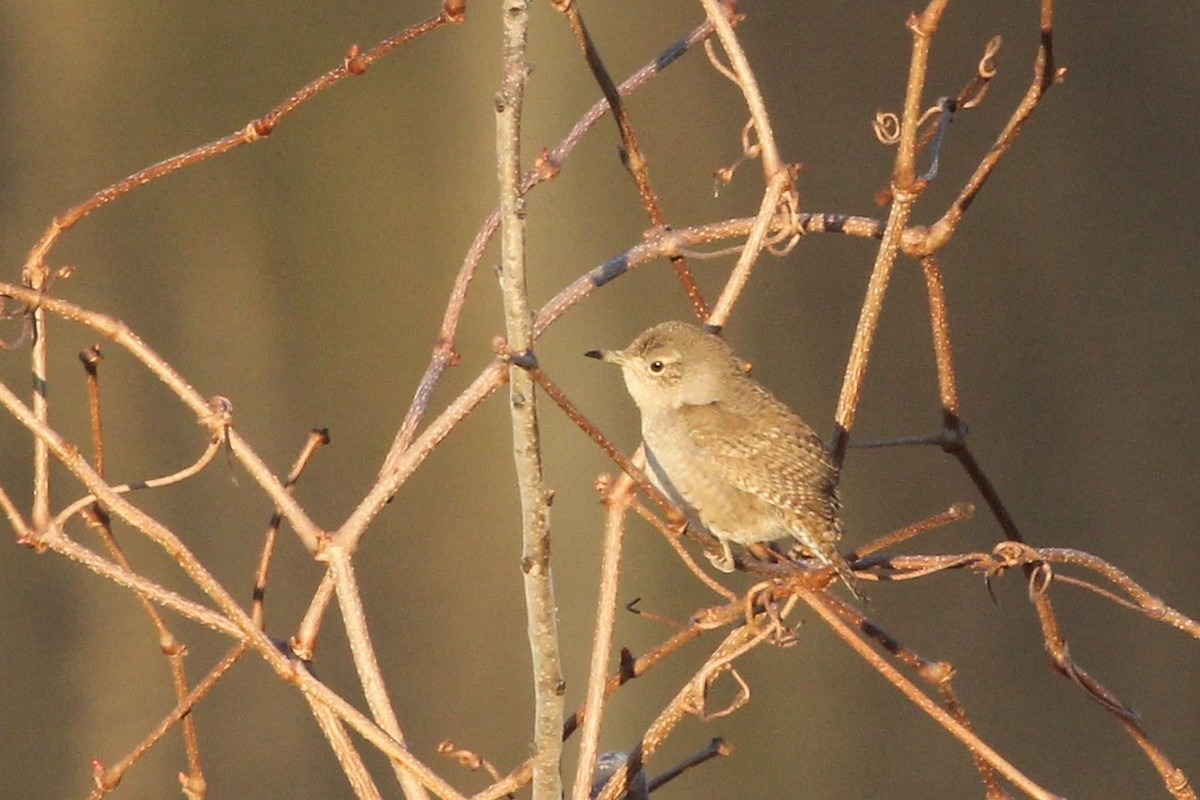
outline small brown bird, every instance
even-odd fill
[[[748,545],[792,535],[811,556],[834,568],[853,593],[860,597],[855,576],[836,547],[843,532],[837,487],[838,471],[822,440],[803,420],[742,370],[741,364],[724,340],[684,322],[666,322],[644,331],[625,350],[591,351],[585,355],[621,366],[628,391],[639,408],[650,481],[686,513],[690,522],[711,532],[723,544],[723,556],[711,559],[717,568],[727,572],[734,568],[730,542]]]

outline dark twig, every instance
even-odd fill
[[[668,225],[657,195],[650,183],[647,164],[621,96],[613,82],[587,29],[577,3],[572,0],[554,0],[555,7],[565,14],[593,75],[604,94],[619,130],[623,148],[624,161],[634,180],[644,208],[655,228],[665,229]],[[670,255],[670,260],[698,318],[703,322],[709,317],[709,309],[692,275],[685,258],[680,254]]]
[[[283,519],[282,513],[277,509],[272,515],[269,521],[256,573],[252,598],[251,618],[261,630],[264,625],[264,602],[270,563],[273,554],[278,531]],[[316,452],[323,446],[329,444],[330,437],[327,429],[311,429],[307,438],[284,483],[285,490],[290,494],[294,494],[294,489],[301,475]]]
[[[734,748],[719,737],[711,740],[708,746],[690,756],[649,781],[648,788],[651,793],[678,777],[685,772],[714,758],[733,755]]]

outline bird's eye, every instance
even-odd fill
[[[660,360],[656,360],[650,363],[650,370],[655,373],[660,373],[664,368],[664,363]]]

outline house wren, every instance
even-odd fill
[[[690,523],[706,529],[722,543],[723,555],[710,558],[718,569],[729,573],[734,568],[730,542],[750,545],[790,535],[811,555],[833,568],[852,591],[859,596],[854,575],[836,547],[843,532],[837,488],[838,470],[821,439],[803,420],[746,373],[729,346],[718,337],[684,322],[666,322],[644,331],[624,350],[589,351],[586,355],[621,366],[628,391],[639,408],[649,476],[653,484],[686,513]]]

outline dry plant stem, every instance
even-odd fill
[[[1042,628],[1045,648],[1055,669],[1061,674],[1079,685],[1091,697],[1116,716],[1130,722],[1136,721],[1138,715],[1097,681],[1072,658],[1049,596],[1049,589],[1052,579],[1052,571],[1046,563],[1034,563],[1027,572],[1029,576],[1029,597],[1035,608]]]
[[[943,421],[943,429],[939,443],[944,451],[954,455],[977,488],[1008,538],[1019,542],[1023,540],[1016,524],[991,482],[966,445],[964,428],[960,418],[959,402],[954,371],[945,292],[940,270],[935,255],[926,255],[921,262],[927,290]]]
[[[1046,650],[1056,670],[1083,688],[1087,694],[1114,715],[1147,756],[1160,775],[1165,787],[1177,798],[1195,798],[1194,794],[1183,772],[1174,766],[1161,750],[1146,736],[1134,712],[1125,705],[1074,661],[1062,633],[1049,596],[1052,574],[1047,565],[1042,564],[1034,567],[1030,575],[1030,598],[1034,605],[1042,628]]]
[[[949,241],[965,213],[1001,159],[1012,146],[1024,125],[1048,90],[1065,75],[1065,68],[1056,67],[1053,50],[1053,24],[1054,0],[1042,0],[1040,7],[1040,36],[1038,53],[1035,60],[1033,81],[999,136],[942,218],[934,223],[911,254],[918,256],[937,252]]]
[[[936,256],[926,256],[921,262],[927,290],[939,389],[939,394],[943,415],[943,426],[950,429],[957,429],[959,422],[959,403],[954,372],[945,290]]]
[[[649,181],[648,168],[622,100],[588,32],[577,4],[571,0],[555,0],[555,6],[566,15],[570,26],[583,52],[588,65],[604,94],[619,130],[624,150],[625,162],[633,178],[643,205],[653,225],[664,229],[668,224],[656,193]],[[709,317],[708,308],[683,255],[673,255],[670,260],[698,318],[703,321]]]
[[[604,697],[609,698],[626,683],[638,677],[673,653],[708,630],[720,627],[744,616],[743,604],[740,598],[736,601],[715,609],[707,609],[697,613],[690,624],[669,639],[637,659],[630,658],[627,653],[623,653],[621,670],[609,678],[605,686]],[[494,800],[525,785],[529,780],[532,770],[530,761],[526,761],[502,780],[473,796],[470,800]],[[585,720],[586,708],[579,708],[565,721],[562,735],[564,740],[570,737]]]
[[[350,554],[343,548],[332,546],[319,553],[319,558],[326,560],[332,574],[352,656],[369,707],[376,722],[403,748],[407,745],[386,689],[370,636]],[[410,800],[428,800],[428,794],[414,775],[394,761],[393,767],[404,794]]]
[[[51,297],[21,286],[0,282],[0,295],[11,297],[37,311],[44,310],[69,321],[84,325],[108,338],[129,352],[172,391],[196,416],[198,421],[207,427],[213,415],[209,400],[200,395],[187,381],[156,352],[148,346],[121,321],[85,309],[67,301]],[[284,515],[310,553],[315,551],[322,532],[293,498],[289,496],[272,472],[235,430],[228,430],[228,439],[234,454],[272,501],[283,510]],[[24,415],[14,414],[20,421]],[[39,437],[39,433],[26,424]]]
[[[718,737],[711,740],[710,744],[702,750],[694,754],[648,782],[648,792],[652,793],[662,786],[678,777],[688,770],[714,758],[728,756],[733,753],[733,747],[729,745],[722,739]]]
[[[1014,520],[1001,499],[997,491],[962,437],[962,430],[958,429],[958,435],[951,438],[943,445],[943,449],[953,455],[978,489],[1004,533],[1006,538],[1016,542],[1025,542]]]
[[[160,649],[167,659],[177,700],[182,705],[189,694],[185,660],[186,648],[176,637],[153,602],[143,594],[138,593],[138,600],[156,632],[158,637]],[[93,464],[98,475],[105,478],[105,455],[99,370],[99,364],[102,360],[99,345],[94,345],[79,354],[86,374],[86,385],[93,450]],[[200,759],[194,717],[186,714],[182,720],[182,731],[188,765],[186,785],[201,787],[205,785]],[[97,504],[90,510],[97,530],[114,562],[124,569],[133,572],[132,567],[113,535],[110,518],[102,506]]]
[[[606,494],[606,514],[596,626],[593,640],[585,707],[585,715],[572,794],[573,800],[588,800],[597,754],[608,666],[610,658],[617,603],[621,553],[627,513],[633,497],[634,480],[627,474],[618,478]]]
[[[261,631],[264,627],[264,602],[270,564],[279,528],[282,522],[282,515],[277,509],[269,521],[256,573],[252,599],[251,618]],[[304,469],[320,447],[326,445],[331,441],[327,429],[312,429],[301,451],[293,465],[284,484],[285,490],[290,494],[294,494],[294,489]]]
[[[1121,720],[1128,733],[1143,750],[1163,780],[1166,789],[1178,800],[1196,800],[1197,795],[1191,786],[1185,773],[1173,765],[1157,747],[1148,738],[1138,725],[1125,720]]]
[[[533,767],[532,800],[562,800],[561,762],[564,687],[561,668],[550,551],[549,496],[544,482],[534,380],[527,369],[512,363],[509,374],[514,459],[522,511],[522,558],[529,644],[532,658],[534,696]],[[507,342],[513,353],[533,361],[533,328],[527,293],[525,252],[524,203],[520,187],[521,115],[529,66],[527,59],[528,0],[503,0],[503,68],[501,90],[497,98],[497,168],[499,177],[501,258],[500,282],[503,299]]]
[[[204,593],[214,600],[228,619],[238,622],[243,619],[250,622],[237,604],[177,537],[159,522],[131,504],[105,483],[80,454],[77,448],[63,439],[53,430],[35,418],[32,411],[22,403],[4,384],[0,383],[0,404],[7,408],[10,414],[32,431],[36,438],[46,444],[50,452],[111,512],[142,532],[166,551]],[[64,536],[59,528],[44,528],[34,530],[35,546],[45,537]]]
[[[905,646],[889,633],[877,625],[856,608],[835,599],[834,608],[838,615],[870,637],[912,669],[941,695],[943,703],[956,720],[967,730],[973,730],[970,720],[951,683],[955,670],[951,663],[930,661]],[[985,796],[990,800],[998,800],[1009,797],[1001,788],[995,768],[972,749],[970,753],[987,791]]]
[[[80,353],[80,358],[85,370],[86,378],[86,385],[93,450],[93,463],[96,471],[101,477],[105,477],[105,467],[101,396],[99,383],[98,366],[102,359],[99,345],[95,344]]]
[[[180,482],[196,475],[206,467],[220,450],[221,442],[220,438],[213,438],[195,463],[169,475],[110,487],[113,492],[123,494],[137,489],[158,488]],[[96,496],[88,494],[68,506],[53,518],[53,527],[63,527],[69,519],[95,503]]]
[[[32,314],[34,336],[31,351],[31,368],[33,379],[33,389],[32,406],[34,418],[48,427],[47,376],[47,360],[46,319],[45,310],[40,307],[33,307]],[[47,443],[40,439],[35,439],[33,457],[34,479],[32,513],[32,522],[36,529],[42,530],[50,521],[49,450]],[[27,271],[30,288],[37,293],[45,291],[48,272],[44,269]]]
[[[720,0],[700,0],[709,20],[713,25],[742,91],[756,131],[765,179],[768,185],[782,172],[786,172],[786,168],[781,161],[764,100],[746,56],[734,31],[727,8]]]
[[[694,713],[703,708],[703,694],[706,683],[719,670],[727,666],[731,660],[743,654],[756,644],[766,640],[767,632],[757,633],[750,625],[742,625],[730,632],[696,673],[658,715],[646,731],[626,764],[613,775],[597,800],[616,800],[626,788],[631,775],[647,761],[688,712]]]
[[[508,368],[505,362],[497,360],[485,367],[472,383],[457,396],[413,441],[411,445],[400,453],[386,472],[382,474],[353,512],[332,537],[334,542],[353,551],[372,520],[435,447],[466,417],[495,391],[507,382]]]
[[[662,232],[645,240],[592,269],[569,284],[544,305],[535,318],[534,329],[535,337],[541,335],[568,310],[594,291],[643,263],[698,246],[749,235],[759,221],[758,217],[733,219],[686,228]],[[830,214],[801,214],[799,219],[800,231],[841,233],[864,238],[880,238],[882,227],[879,221],[869,218]],[[773,217],[768,225],[767,235],[794,231],[794,222],[784,215]]]
[[[290,645],[298,657],[310,662],[314,657],[317,639],[325,612],[334,595],[335,585],[331,574],[326,572],[316,590],[304,617],[298,627],[297,632],[290,641]]]
[[[68,538],[59,531],[54,531],[35,538],[31,532],[21,537],[22,541],[54,552],[78,563],[98,575],[151,600],[155,603],[169,609],[210,629],[236,639],[241,638],[239,628],[221,614],[186,598],[129,570],[112,563],[86,547]]]
[[[921,15],[910,17],[909,27],[913,35],[913,45],[898,144],[892,179],[892,203],[887,223],[875,262],[856,329],[835,416],[837,424],[833,444],[834,460],[839,466],[842,462],[861,395],[862,386],[887,287],[911,210],[921,189],[917,181],[915,159],[921,109],[921,97],[927,70],[931,39],[948,0],[932,0]]]
[[[242,145],[254,142],[270,134],[281,120],[311,98],[347,76],[363,74],[370,65],[396,47],[449,22],[461,22],[464,18],[457,3],[447,2],[440,13],[382,41],[365,53],[360,53],[357,46],[352,46],[342,64],[309,83],[268,113],[227,136],[172,157],[139,171],[98,192],[83,202],[56,217],[28,255],[25,267],[27,285],[36,290],[44,289],[46,271],[45,258],[61,234],[93,211],[141,186],[179,169],[221,154]]]
[[[177,705],[159,724],[155,729],[116,764],[103,770],[103,775],[97,777],[97,785],[90,797],[99,798],[116,788],[127,771],[177,723],[190,718],[189,713],[199,700],[206,695],[246,651],[248,645],[241,641],[228,651],[191,692],[186,692]],[[203,782],[202,776],[195,772],[192,779]]]
[[[171,531],[131,504],[105,484],[73,447],[36,418],[4,384],[0,383],[0,403],[40,440],[45,442],[51,453],[115,515],[147,535],[167,552],[202,591],[216,602],[222,613],[217,614],[103,560],[65,537],[60,530],[30,529],[29,543],[60,552],[119,584],[143,592],[149,597],[235,639],[248,642],[281,677],[290,682],[298,683],[304,691],[328,706],[385,754],[419,776],[421,781],[441,797],[456,800],[462,796],[395,742],[393,738],[318,681],[295,667],[260,630]]]
[[[30,544],[55,550],[124,586],[144,593],[149,597],[235,639],[248,642],[281,678],[300,685],[301,689],[327,705],[385,754],[419,776],[422,783],[443,798],[458,800],[462,796],[394,741],[391,737],[340,697],[303,671],[281,653],[273,642],[254,626],[253,622],[226,591],[169,529],[134,506],[105,484],[73,447],[45,425],[34,418],[32,413],[4,384],[0,382],[0,403],[39,439],[45,442],[53,455],[116,516],[144,533],[166,551],[196,585],[219,606],[219,614],[186,600],[136,575],[129,574],[66,538],[60,530],[30,530]]]
[[[406,768],[419,778],[423,785],[443,800],[465,800],[464,796],[458,792],[422,762],[413,757],[407,749],[396,742],[387,734],[341,697],[302,669],[292,671],[292,678],[306,695],[310,702],[328,707],[334,714],[370,742],[383,754]]]
[[[974,512],[974,507],[968,503],[960,503],[952,506],[945,511],[881,537],[854,550],[847,559],[853,563],[868,555],[896,545],[934,528],[970,518]]]
[[[850,629],[823,595],[798,586],[799,594],[841,638],[878,672],[922,710],[965,745],[973,754],[987,761],[1007,779],[1031,797],[1041,800],[1056,800],[1057,796],[1044,789],[1032,781],[976,735],[933,701]]]
[[[310,708],[317,723],[329,743],[351,786],[358,800],[381,800],[382,796],[353,742],[338,717],[328,708],[320,703],[310,702]]]
[[[179,703],[183,704],[188,693],[185,657],[187,649],[176,637],[151,599],[140,592],[134,592],[156,631],[161,652],[166,656],[171,673],[173,687]],[[188,765],[188,781],[199,785],[204,782],[199,756],[199,748],[194,719],[190,714],[182,718],[182,731]],[[112,533],[106,514],[98,527],[102,538],[114,562],[126,571],[133,573],[132,568]]]
[[[30,527],[26,522],[19,510],[5,489],[0,484],[0,504],[10,525],[13,529],[19,542],[34,540]]]
[[[733,306],[742,293],[760,253],[769,230],[786,192],[792,191],[792,176],[785,169],[770,176],[759,209],[737,262],[710,316],[706,321],[706,327],[717,332],[726,325]]]
[[[1028,548],[1036,553],[1038,558],[1051,562],[1077,565],[1101,574],[1133,599],[1136,608],[1151,618],[1168,624],[1200,640],[1200,624],[1167,605],[1159,598],[1134,581],[1125,573],[1106,561],[1092,554],[1068,548]]]
[[[894,198],[888,221],[867,288],[852,344],[835,416],[836,428],[832,444],[835,463],[842,465],[860,398],[874,336],[878,325],[891,272],[896,260],[898,247],[916,195],[894,188]]]
[[[400,455],[409,447],[443,373],[455,362],[454,341],[457,326],[471,281],[487,246],[499,225],[499,210],[491,213],[477,234],[457,274],[430,363],[420,381],[413,400],[381,470],[381,475],[391,474]],[[602,116],[608,105],[607,100],[600,100],[586,112],[562,141],[546,154],[521,180],[522,196],[540,183],[556,176],[564,163],[581,139]],[[627,96],[672,64],[692,46],[712,34],[712,24],[705,23],[692,31],[630,77],[618,87],[618,95]]]

